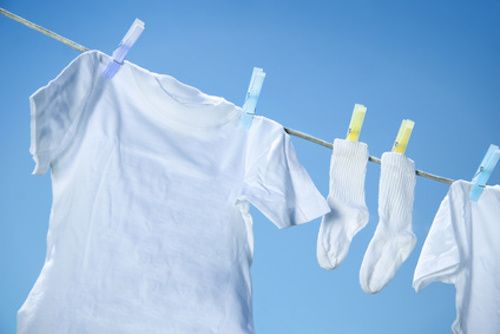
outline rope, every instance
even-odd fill
[[[0,13],[11,19],[20,23],[47,36],[65,44],[81,52],[89,51],[89,49],[60,35],[32,22],[10,12],[0,7]]]
[[[0,13],[7,17],[43,34],[60,42],[80,52],[84,52],[89,50],[89,48],[83,46],[73,41],[32,22],[10,12],[0,7]],[[284,130],[291,135],[328,148],[333,150],[333,146],[331,143],[324,140],[299,131],[284,127]],[[449,178],[443,177],[419,170],[416,170],[416,175],[435,181],[446,184],[451,184],[454,180]],[[369,161],[380,165],[381,161],[379,157],[369,156]]]

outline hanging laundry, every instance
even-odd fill
[[[500,224],[500,185],[490,186],[485,187],[480,198],[477,202],[470,201],[469,195],[472,185],[469,181],[457,180],[450,187],[447,194],[441,203],[425,241],[414,273],[413,286],[417,292],[432,282],[438,281],[455,285],[456,318],[452,326],[453,334],[500,334]]]
[[[57,77],[31,95],[31,151],[35,164],[33,174],[44,174],[50,167],[53,193],[45,262],[37,280],[17,313],[17,334],[36,333],[254,333],[250,269],[253,253],[252,220],[248,210],[251,203],[280,228],[308,222],[329,212],[329,207],[298,160],[289,136],[279,123],[257,115],[248,130],[240,124],[242,109],[221,97],[208,95],[169,76],[151,72],[126,60],[112,79],[105,78],[103,72],[112,59],[100,51],[92,50],[83,53],[68,64]]]
[[[368,148],[366,144],[337,138],[334,141],[330,164],[330,176],[328,201],[331,211],[322,218],[317,240],[317,261],[323,269],[332,269],[339,265],[346,257],[353,237],[368,223],[369,213],[365,203],[365,196],[364,185],[366,173],[366,167],[368,160]]]
[[[379,221],[373,237],[370,241],[362,262],[359,277],[362,289],[367,293],[376,293],[383,289],[388,282],[392,279],[401,265],[407,258],[414,248],[416,241],[412,228],[412,216],[416,178],[414,161],[408,158],[403,154],[392,152],[385,152],[381,159],[381,174],[380,178],[378,207]]]

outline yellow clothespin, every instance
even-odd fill
[[[412,133],[414,126],[414,121],[407,119],[406,119],[402,121],[402,122],[392,150],[394,152],[404,154],[407,148],[408,143]]]
[[[361,130],[364,120],[367,109],[364,105],[359,104],[355,104],[354,108],[350,122],[348,131],[346,139],[350,141],[358,142],[360,134]]]

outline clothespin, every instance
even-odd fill
[[[491,144],[472,180],[472,187],[470,193],[470,199],[473,201],[477,201],[485,187],[487,182],[489,178],[500,158],[500,150],[498,146]]]
[[[351,118],[347,135],[346,139],[350,141],[358,142],[360,134],[361,130],[364,120],[367,109],[364,105],[359,104],[355,104],[353,112]]]
[[[415,122],[409,119],[406,119],[402,121],[402,122],[397,136],[392,149],[392,152],[403,154],[406,152],[407,146],[413,130]]]
[[[116,48],[112,55],[113,61],[109,63],[107,67],[104,72],[105,78],[111,79],[116,73],[118,71],[131,47],[133,46],[140,36],[144,30],[144,22],[136,18],[126,34],[121,41],[117,49]]]
[[[259,96],[261,92],[262,86],[266,75],[262,68],[254,67],[253,70],[252,75],[248,89],[243,107],[242,106],[244,113],[241,119],[241,124],[247,129],[250,127],[255,111]]]

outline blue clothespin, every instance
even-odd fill
[[[249,128],[252,122],[253,116],[255,115],[255,111],[259,96],[261,92],[262,86],[266,75],[262,68],[254,67],[253,70],[252,75],[248,89],[243,107],[244,113],[241,118],[241,124],[247,129]]]
[[[131,47],[133,46],[140,36],[144,30],[144,22],[136,18],[126,34],[121,41],[117,49],[116,48],[112,55],[113,61],[109,63],[107,67],[104,72],[105,78],[111,79],[118,71]]]
[[[498,146],[491,144],[478,169],[475,175],[472,180],[473,185],[472,186],[470,194],[470,199],[473,201],[477,201],[485,187],[487,182],[489,178],[500,158],[500,150]]]

